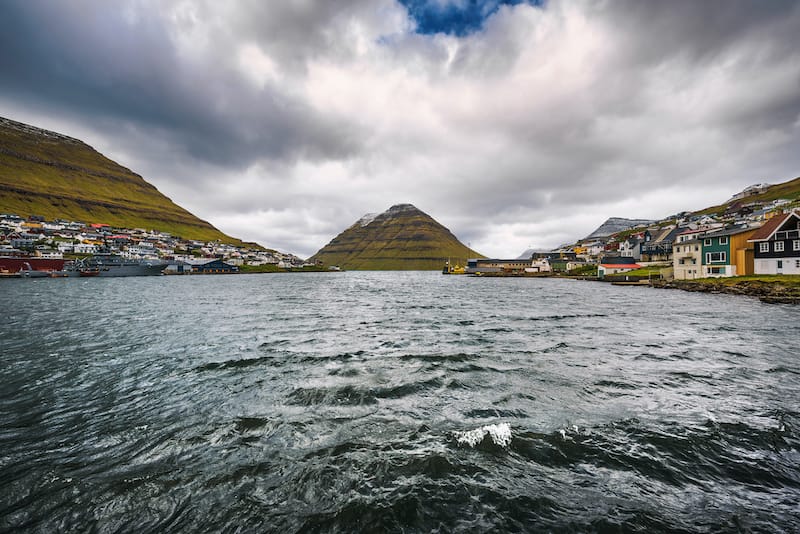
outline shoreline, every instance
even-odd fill
[[[744,277],[712,278],[693,280],[652,281],[650,285],[655,288],[668,289],[678,289],[686,291],[695,292],[726,294],[754,297],[766,303],[800,304],[800,278],[793,283],[787,283],[780,279],[758,278],[750,276]]]

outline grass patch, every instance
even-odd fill
[[[743,284],[764,284],[779,285],[790,288],[795,288],[800,289],[800,275],[747,275],[745,276],[715,278],[705,278],[690,280],[692,282],[709,285],[732,286]]]

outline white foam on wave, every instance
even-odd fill
[[[457,443],[461,445],[466,445],[473,447],[482,442],[486,435],[488,434],[497,446],[506,447],[510,444],[512,437],[511,426],[507,423],[501,423],[499,424],[487,425],[468,431],[456,432]]]

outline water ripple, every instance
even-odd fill
[[[0,325],[0,531],[58,532],[63,531],[315,531],[792,532],[800,522],[800,417],[796,401],[800,383],[798,308],[769,313],[761,302],[710,295],[660,291],[561,280],[446,277],[433,273],[338,273],[289,276],[181,277],[1,281],[7,315]]]

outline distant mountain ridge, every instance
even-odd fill
[[[585,240],[603,237],[607,237],[619,232],[633,228],[642,225],[648,225],[654,223],[654,220],[618,218],[620,217],[613,217],[608,219],[599,227],[585,238]]]
[[[337,236],[308,260],[331,266],[335,265],[348,270],[440,270],[448,259],[455,263],[463,263],[466,259],[482,256],[461,243],[450,231],[427,214],[410,204],[398,204],[379,214],[367,214]]]
[[[230,237],[176,204],[137,174],[107,158],[82,141],[65,135],[0,117],[0,212],[17,214],[21,216],[40,215],[48,219],[61,218],[90,223],[97,222],[119,227],[153,229],[190,239],[239,244],[240,240]]]

